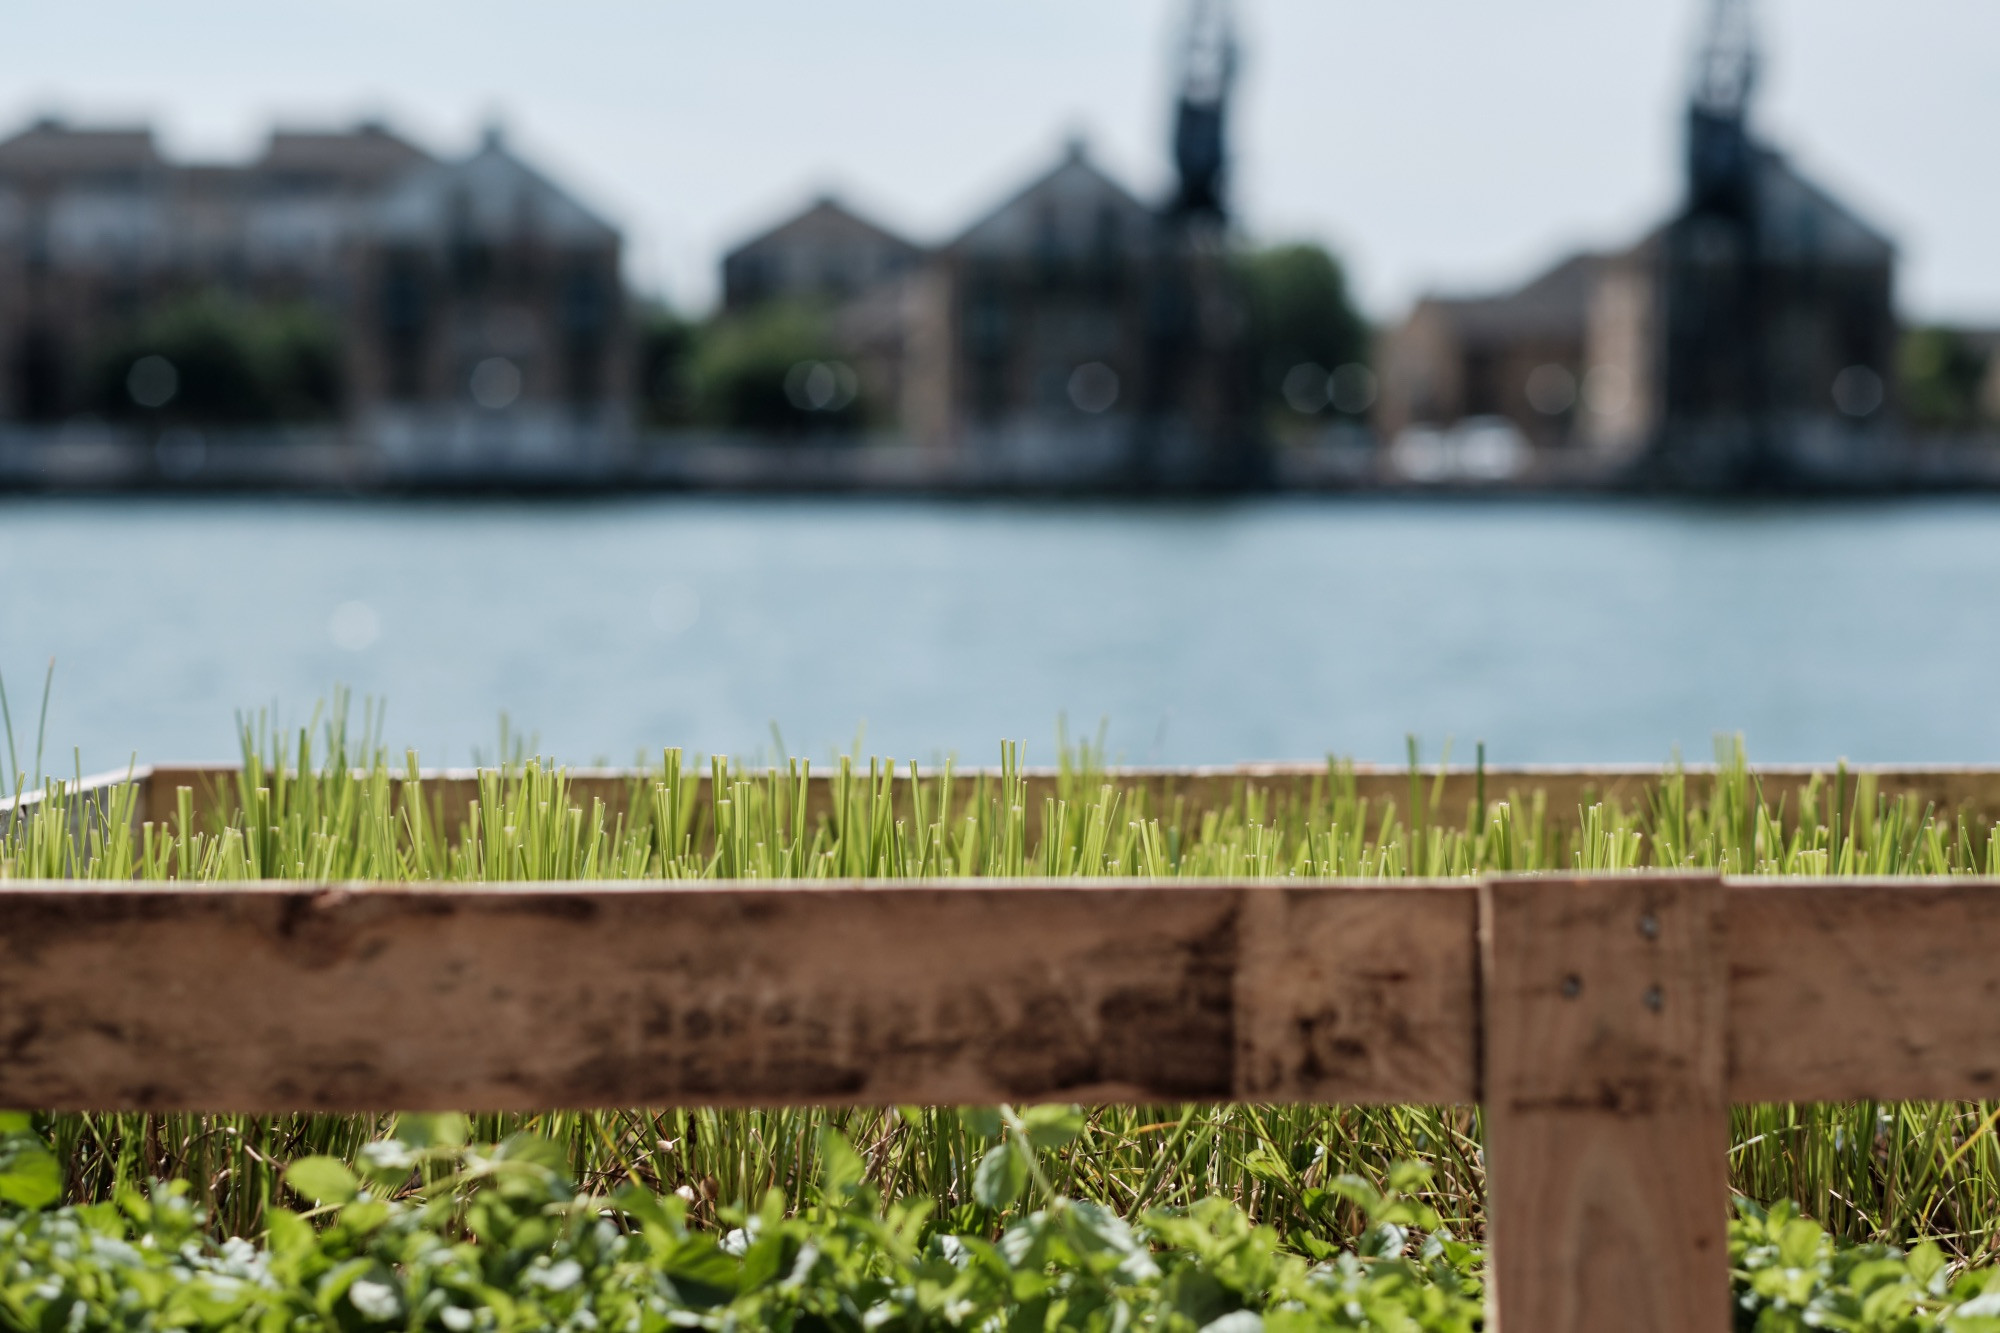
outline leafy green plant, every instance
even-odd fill
[[[1046,1193],[1031,1210],[994,1200],[975,1214],[941,1220],[923,1198],[885,1203],[867,1183],[862,1157],[836,1132],[824,1135],[816,1199],[796,1212],[773,1190],[754,1208],[726,1210],[715,1229],[691,1225],[687,1200],[630,1183],[602,1196],[577,1190],[556,1144],[522,1135],[489,1147],[465,1147],[460,1117],[409,1117],[394,1137],[370,1142],[355,1168],[325,1156],[295,1160],[285,1174],[286,1191],[309,1209],[272,1208],[262,1246],[210,1237],[183,1181],[122,1190],[113,1202],[45,1211],[51,1196],[16,1197],[8,1181],[46,1178],[47,1168],[0,1167],[0,1194],[15,1206],[0,1213],[0,1320],[19,1328],[492,1329],[750,1329],[1013,1328],[1209,1330],[1391,1329],[1470,1333],[1479,1317],[1478,1251],[1441,1235],[1415,1236],[1403,1224],[1436,1220],[1358,1180],[1350,1188],[1378,1217],[1369,1248],[1310,1263],[1220,1198],[1128,1222],[1107,1208]],[[1061,1145],[1082,1127],[1076,1107],[994,1112],[1001,1152],[1025,1154],[1033,1177],[1038,1144]]]
[[[1916,1333],[1920,1330],[1950,1330],[1954,1333],[1996,1333],[2000,1328],[2000,1269],[1951,1265],[1941,1247],[1927,1240],[1906,1251],[1885,1244],[1841,1244],[1789,1202],[1767,1209],[1739,1198],[1737,1219],[1731,1225],[1730,1246],[1735,1282],[1738,1327],[1758,1333],[1804,1333],[1813,1328],[1858,1333]]]

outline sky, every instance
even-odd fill
[[[254,0],[0,0],[0,130],[47,112],[87,124],[151,120],[173,154],[214,160],[248,156],[273,123],[312,128],[378,115],[439,153],[464,153],[495,119],[517,149],[625,230],[634,285],[697,311],[715,298],[717,258],[730,245],[827,190],[920,240],[944,240],[1049,163],[1079,133],[1102,163],[1144,194],[1164,187],[1173,30],[1184,0],[956,0],[323,0],[309,6]],[[1577,245],[1614,246],[1639,234],[1676,198],[1680,104],[1702,0],[1238,0],[1245,55],[1234,134],[1236,213],[1251,239],[1323,241],[1344,257],[1367,312],[1392,320],[1420,293],[1504,288]],[[1766,135],[1902,246],[1901,303],[1912,316],[2000,323],[2000,2],[1983,0],[1762,0],[1767,59],[1757,118]]]

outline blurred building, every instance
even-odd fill
[[[907,428],[932,445],[1020,450],[1077,448],[1080,431],[1113,446],[1145,392],[1147,295],[1159,241],[1155,212],[1092,161],[1083,142],[1073,141],[1056,164],[935,252],[914,303],[931,334],[915,346],[911,380],[923,390],[907,407]]]
[[[923,253],[918,246],[858,214],[832,196],[822,196],[807,209],[729,251],[722,263],[724,310],[739,310],[770,300],[796,300],[835,303],[845,301],[883,284],[893,282],[913,268]]]
[[[1228,261],[1226,117],[1237,62],[1233,27],[1226,0],[1193,0],[1182,32],[1172,144],[1173,194],[1149,206],[1093,162],[1081,141],[1073,142],[1060,162],[939,250],[917,304],[930,335],[919,342],[923,367],[913,371],[910,426],[920,439],[1056,475],[1079,465],[1130,487],[1204,488],[1246,484],[1261,474],[1261,438],[1254,417],[1242,297]]]
[[[464,161],[428,164],[399,178],[372,205],[354,263],[356,289],[348,324],[355,414],[394,452],[421,453],[437,448],[557,458],[574,443],[612,438],[627,427],[629,372],[618,231],[513,154],[497,131],[488,131],[479,150]]]
[[[1654,459],[1664,475],[1698,485],[1755,484],[1784,477],[1803,449],[1824,448],[1888,418],[1899,329],[1893,310],[1895,249],[1885,236],[1796,171],[1754,136],[1748,123],[1759,64],[1747,0],[1717,0],[1687,116],[1687,200],[1662,237],[1659,318],[1661,390]]]
[[[809,207],[727,252],[722,263],[724,315],[741,315],[779,302],[804,307],[825,320],[841,361],[827,372],[848,371],[855,376],[855,390],[873,414],[902,421],[909,417],[909,370],[914,340],[920,336],[910,304],[928,251],[830,196],[819,197]]]
[[[1630,312],[1648,304],[1646,246],[1624,255],[1572,255],[1514,291],[1483,297],[1425,297],[1386,339],[1381,353],[1379,425],[1389,438],[1415,426],[1451,426],[1469,419],[1502,419],[1513,424],[1528,442],[1551,449],[1577,442],[1605,442],[1644,430],[1644,347],[1618,343]]]
[[[492,357],[509,358],[520,381],[508,404],[548,401],[608,412],[622,352],[617,233],[507,153],[494,136],[467,162],[444,163],[377,123],[334,132],[277,131],[247,165],[184,164],[164,159],[149,129],[82,129],[44,118],[0,143],[0,419],[59,422],[87,409],[93,363],[149,315],[178,300],[215,293],[251,306],[294,301],[319,311],[340,331],[349,417],[371,421],[390,403],[484,412],[473,376]]]
[[[149,129],[80,129],[46,118],[0,143],[0,347],[6,367],[0,378],[0,418],[57,421],[83,409],[91,358],[148,312],[176,299],[214,290],[253,301],[303,299],[339,309],[351,295],[353,256],[371,201],[388,183],[431,160],[426,153],[375,124],[340,133],[275,132],[258,158],[244,166],[182,165],[164,160]]]
[[[1224,0],[1194,0],[1184,34],[1173,151],[1177,179],[1171,198],[1151,204],[1106,172],[1079,138],[1047,169],[948,241],[924,252],[829,200],[735,249],[723,261],[724,306],[733,313],[777,298],[825,303],[840,353],[857,367],[864,392],[893,408],[905,433],[926,447],[991,463],[994,474],[1033,484],[1075,483],[1185,487],[1241,484],[1260,470],[1241,302],[1227,256],[1225,119],[1235,60],[1233,32]]]
[[[1748,117],[1756,57],[1742,0],[1717,0],[1688,112],[1687,201],[1671,219],[1626,250],[1570,256],[1515,291],[1479,298],[1427,298],[1384,340],[1379,424],[1390,439],[1414,428],[1452,428],[1467,420],[1506,422],[1524,441],[1548,449],[1582,448],[1616,459],[1646,451],[1668,475],[1695,484],[1732,484],[1781,466],[1780,456],[1874,427],[1892,411],[1897,325],[1893,307],[1894,247],[1884,235],[1749,132]]]

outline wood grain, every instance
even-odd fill
[[[1085,1050],[1156,1040],[1209,1051],[1199,1079],[1162,1057],[1097,1063],[1098,1076],[1046,1075],[1047,1092],[1101,1085],[1101,1095],[1238,1097],[1272,1101],[1461,1102],[1475,1100],[1474,898],[1470,886],[1189,888],[1108,883],[1020,888],[988,882],[976,888],[728,888],[350,889],[274,886],[152,891],[57,884],[0,888],[0,1034],[15,1058],[0,1065],[0,1105],[140,1105],[154,1090],[177,1104],[277,1108],[293,1086],[319,1104],[391,1105],[443,1069],[431,1103],[458,1097],[574,1097],[537,1044],[607,1021],[601,1013],[663,994],[740,1008],[745,996],[792,996],[854,1025],[839,1062],[855,1100],[988,1095],[1005,1083],[1003,1062],[924,1075],[895,1043],[870,1044],[888,1012],[903,1030],[955,1029],[957,1008],[915,1015],[948,991],[1044,1013],[1074,1012]],[[2000,1088],[2000,886],[1991,881],[1734,881],[1727,890],[1727,1096],[1735,1102],[1996,1097]],[[651,1097],[803,1100],[823,1096],[805,1073],[771,1074],[782,1040],[753,1059],[678,1038],[661,1048],[691,1071],[681,1083],[657,1073],[629,1085]],[[291,1032],[320,1052],[413,1044],[409,1059],[369,1056],[376,1082],[257,1079],[257,1060],[291,1061]],[[1150,1027],[1128,1011],[1142,990],[1154,1015],[1174,1008],[1165,997],[1222,985],[1194,964],[1221,968],[1227,1060],[1166,1019]],[[530,1047],[521,1089],[507,1091],[497,1051],[518,1038]],[[704,1062],[755,1076],[732,1091],[696,1075]],[[936,1038],[948,1052],[999,1046],[992,1033]],[[419,1011],[450,1037],[410,1035]],[[483,1045],[482,1055],[450,1054],[453,1042]]]
[[[237,1110],[515,1109],[628,1105],[1273,1099],[1360,1102],[1469,1098],[1473,1091],[1473,896],[1470,888],[978,884],[861,886],[343,888],[253,885],[157,890],[42,884],[0,886],[0,1104],[53,1109]]]
[[[1643,875],[1583,880],[1500,879],[1481,886],[1482,1011],[1491,1307],[1488,1326],[1511,1333],[1724,1333],[1730,1327],[1726,1171],[1724,896],[1720,880]]]
[[[2000,1095],[2000,882],[1902,879],[1874,881],[1734,881],[1728,893],[1728,951],[1731,1016],[1728,1058],[1728,1091],[1735,1102],[1993,1098]]]
[[[1469,883],[1416,883],[1356,888],[1278,887],[1243,889],[1243,964],[1237,975],[1238,1030],[1236,1092],[1241,1099],[1271,1102],[1466,1103],[1476,1100],[1476,895]]]

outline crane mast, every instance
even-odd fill
[[[1230,0],[1191,0],[1180,38],[1179,83],[1175,117],[1174,154],[1179,181],[1173,211],[1180,216],[1204,216],[1220,219],[1226,215],[1226,113],[1236,71],[1237,47]]]
[[[1742,120],[1747,114],[1760,65],[1751,0],[1714,0],[1696,65],[1693,91],[1693,106],[1715,116]]]
[[[1712,0],[1689,91],[1686,126],[1687,197],[1683,211],[1668,229],[1663,248],[1665,324],[1662,400],[1667,461],[1695,485],[1755,486],[1774,475],[1776,463],[1771,370],[1777,348],[1760,213],[1760,150],[1749,129],[1750,111],[1760,62],[1750,0]]]
[[[1698,50],[1690,92],[1687,149],[1690,205],[1699,212],[1747,223],[1753,204],[1750,198],[1754,151],[1747,122],[1760,64],[1751,0],[1713,0],[1702,44]]]

